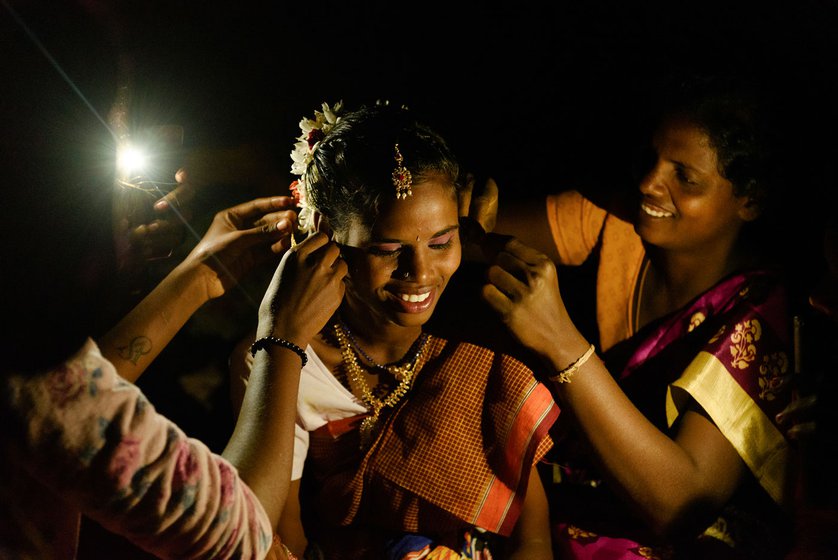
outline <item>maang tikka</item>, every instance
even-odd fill
[[[397,166],[392,173],[392,179],[393,183],[396,188],[396,195],[397,199],[404,199],[412,195],[411,184],[412,186],[412,177],[411,173],[407,168],[403,166],[403,162],[404,158],[400,152],[398,143],[396,143],[394,148],[395,152],[395,158]]]

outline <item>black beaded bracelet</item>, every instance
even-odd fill
[[[306,365],[308,360],[306,352],[302,348],[291,342],[281,338],[271,336],[267,336],[257,340],[251,345],[250,350],[251,355],[255,357],[257,351],[266,348],[268,344],[272,344],[281,346],[290,350],[297,354],[302,360],[302,368]]]

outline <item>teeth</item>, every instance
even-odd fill
[[[414,303],[425,301],[430,295],[430,291],[422,294],[401,294],[400,297],[402,301]]]
[[[646,213],[654,217],[661,218],[666,218],[674,216],[672,213],[655,209],[650,207],[645,204],[641,204],[641,209]]]

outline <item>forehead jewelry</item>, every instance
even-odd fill
[[[396,188],[396,195],[397,199],[404,199],[412,195],[411,184],[412,186],[412,177],[411,173],[407,168],[403,166],[403,162],[404,158],[400,152],[398,143],[396,143],[394,147],[395,155],[397,166],[392,173],[392,179],[393,183]]]

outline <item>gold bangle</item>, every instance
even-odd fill
[[[548,378],[551,380],[560,383],[571,383],[571,378],[581,366],[585,364],[595,351],[595,347],[592,343],[586,352],[582,356],[572,363],[566,368],[562,370],[555,375]]]

